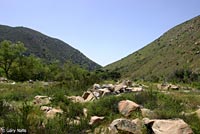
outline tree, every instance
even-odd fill
[[[23,55],[23,54],[26,50],[26,48],[25,48],[23,43],[19,42],[15,43],[10,42],[12,41],[5,40],[1,42],[0,43],[0,68],[2,68],[7,78],[9,78],[9,72],[12,66],[16,59]]]

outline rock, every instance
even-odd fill
[[[101,93],[98,91],[94,91],[93,94],[95,97],[96,98],[98,99],[100,97]]]
[[[171,90],[169,89],[174,90],[179,90],[179,86],[178,86],[171,84],[158,84],[157,87],[159,90]]]
[[[133,102],[129,100],[122,100],[124,101],[120,101],[118,104],[118,109],[121,114],[127,117],[131,114],[131,112],[136,110],[140,108],[140,106],[134,102]]]
[[[87,108],[83,108],[83,114],[86,119],[88,115],[88,109]]]
[[[72,102],[77,103],[81,103],[85,102],[83,98],[80,96],[68,96],[67,98],[71,100]]]
[[[0,83],[3,83],[8,82],[8,79],[4,77],[0,77]]]
[[[89,125],[93,125],[103,120],[104,118],[105,117],[92,116],[90,120]]]
[[[50,110],[52,110],[52,107],[45,106],[41,106],[40,110],[48,112]]]
[[[132,90],[132,92],[139,92],[143,91],[143,88],[141,87],[134,87]]]
[[[102,85],[103,90],[105,88],[111,91],[112,93],[114,90],[115,86],[112,84],[106,84]]]
[[[87,102],[92,101],[96,99],[95,95],[91,92],[90,92],[85,100],[85,102]]]
[[[51,119],[55,117],[57,113],[60,114],[62,114],[64,112],[60,109],[52,108],[52,109],[46,112],[46,116],[47,118],[51,118]]]
[[[126,82],[125,80],[126,86],[131,87],[133,83],[129,80],[127,80]]]
[[[158,84],[157,87],[159,90],[169,90],[170,89],[170,85],[168,84]]]
[[[99,90],[101,93],[101,97],[103,97],[110,94],[111,93],[109,89],[105,88],[103,89],[99,89]]]
[[[155,113],[149,109],[143,108],[141,108],[141,112],[143,117],[146,117],[151,118],[155,117]]]
[[[47,98],[51,99],[47,96],[44,96],[38,95],[33,98],[37,99],[41,99]]]
[[[27,82],[33,84],[35,82],[32,80],[30,80]]]
[[[126,89],[125,87],[125,92],[132,92],[133,88],[131,87],[127,87]]]
[[[94,90],[100,89],[102,87],[98,84],[94,84],[93,87]]]
[[[0,134],[3,134],[3,128],[0,128]]]
[[[146,126],[148,126],[147,128],[149,129],[150,126],[152,132],[155,134],[193,134],[192,130],[182,119],[170,120],[156,120],[156,119],[154,120],[144,119],[144,122]]]
[[[84,92],[82,96],[83,100],[84,99],[85,101],[90,94],[89,90],[88,92]]]
[[[114,91],[119,91],[124,89],[128,87],[127,86],[125,82],[123,82],[117,85],[115,85]]]
[[[118,130],[119,131],[136,134],[142,134],[141,130],[142,126],[142,122],[139,119],[131,120],[120,118],[122,119],[117,119],[112,122],[109,127],[110,133],[108,134],[118,134]]]
[[[199,109],[196,111],[195,112],[200,120],[200,109]]]
[[[51,100],[52,100],[51,97],[46,96],[42,96],[38,95],[34,97],[35,99],[33,102],[34,104],[39,105],[47,105],[51,103],[50,99]]]
[[[67,118],[67,124],[72,125],[80,125],[81,123],[82,122],[78,119],[71,119]]]
[[[170,84],[170,89],[173,90],[179,90],[179,86],[174,85]]]

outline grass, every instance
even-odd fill
[[[93,102],[88,102],[83,104],[79,103],[73,103],[68,100],[64,95],[80,95],[82,94],[81,90],[76,91],[68,89],[64,85],[56,84],[45,86],[42,83],[38,82],[34,84],[24,83],[18,83],[15,85],[4,84],[0,84],[0,89],[4,91],[0,95],[1,101],[0,105],[2,109],[0,113],[0,126],[14,127],[27,128],[30,132],[39,133],[62,133],[62,132],[75,134],[80,132],[84,133],[88,130],[93,130],[98,127],[107,126],[115,119],[123,117],[118,110],[118,103],[122,100],[130,100],[135,102],[140,105],[153,111],[157,115],[153,118],[162,119],[170,119],[179,118],[183,119],[187,123],[188,123],[195,133],[200,132],[199,119],[195,115],[185,116],[179,113],[183,112],[191,112],[197,110],[197,106],[200,105],[200,101],[199,92],[194,92],[186,93],[178,91],[172,91],[167,94],[159,92],[155,87],[149,83],[149,87],[146,91],[138,93],[125,93],[118,96],[106,96],[100,99]],[[31,101],[33,100],[34,96],[40,94],[38,95],[44,95],[51,96],[53,99],[51,104],[48,105],[55,107],[59,106],[64,112],[62,115],[58,116],[53,120],[44,118],[44,113],[40,111],[40,107],[36,107],[32,105]],[[88,125],[91,116],[103,116],[106,118],[101,122],[92,126]],[[143,118],[139,110],[130,115],[129,119]],[[9,106],[4,106],[3,103],[4,99],[15,107],[11,110]],[[80,117],[80,124],[71,124],[70,122],[78,117]],[[84,117],[83,108],[88,108],[88,118]],[[42,122],[45,122],[45,128],[42,128]]]

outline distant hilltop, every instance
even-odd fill
[[[75,64],[77,64],[84,68],[85,68],[89,70],[93,70],[101,67],[99,65],[88,58],[86,56],[76,49],[72,47],[68,44],[58,39],[53,38],[45,35],[37,31],[28,28],[22,27],[13,27],[2,25],[0,25],[0,41],[7,40],[14,42],[20,41],[29,49],[27,50],[28,54],[33,54],[38,57],[43,59],[47,62],[56,61],[54,60],[59,60],[62,64],[68,60],[72,61]]]

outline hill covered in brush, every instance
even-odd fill
[[[200,70],[200,16],[199,16],[187,21],[171,29],[165,33],[157,39],[143,48],[118,61],[107,66],[105,68],[109,70],[113,70],[118,71],[125,77],[136,79],[150,79],[154,77],[164,79],[171,76],[176,72],[180,70],[189,70],[190,74],[195,73],[199,74]]]

